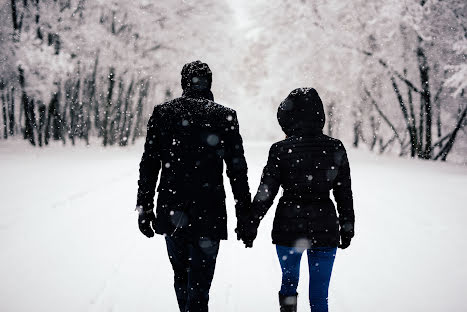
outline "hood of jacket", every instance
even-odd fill
[[[181,84],[183,91],[183,96],[194,98],[205,98],[211,100],[215,99],[214,98],[211,91],[212,79],[212,72],[207,64],[198,60],[193,62],[185,64],[181,72]]]
[[[314,135],[321,134],[325,124],[325,114],[323,104],[317,92],[314,88],[299,88],[294,90],[283,100],[279,106],[277,114],[277,118],[282,129],[287,136],[298,135]]]

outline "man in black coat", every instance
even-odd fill
[[[234,110],[215,103],[211,90],[212,74],[207,64],[197,61],[185,65],[181,71],[182,96],[166,103],[156,106],[148,123],[146,143],[140,165],[140,176],[138,184],[137,208],[139,212],[139,227],[142,233],[148,237],[154,236],[154,232],[165,236],[169,256],[174,272],[174,285],[179,306],[181,312],[208,311],[209,291],[214,272],[220,241],[227,239],[227,219],[223,181],[223,162],[225,162],[236,204],[236,215],[238,220],[237,233],[243,239],[243,220],[248,216],[251,197],[248,183],[246,162],[236,114]],[[153,211],[155,190],[160,169],[156,215]]]

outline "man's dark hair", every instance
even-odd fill
[[[212,82],[212,72],[207,64],[198,60],[184,65],[181,74],[181,82],[183,90],[189,89],[200,90],[210,90]]]

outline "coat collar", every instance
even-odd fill
[[[214,101],[214,97],[212,92],[209,90],[200,90],[188,89],[184,89],[182,95],[183,97],[199,99],[205,99],[209,100]]]

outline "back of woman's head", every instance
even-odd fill
[[[314,88],[297,88],[290,93],[281,103],[278,109],[277,116],[280,125],[287,136],[309,134],[316,134],[321,133],[325,123],[325,116],[323,104],[317,92]]]

